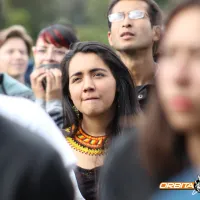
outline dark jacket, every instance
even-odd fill
[[[34,100],[34,95],[31,89],[24,85],[8,75],[4,73],[2,74],[0,74],[0,94],[4,94],[10,96],[23,97],[32,100]]]
[[[100,178],[100,188],[99,190],[100,200],[148,200],[153,193],[156,186],[152,178],[142,166],[140,160],[140,155],[138,149],[138,143],[137,132],[131,129],[126,131],[124,135],[117,138],[111,145],[102,170]]]
[[[143,110],[144,111],[149,100],[151,94],[151,90],[155,87],[154,86],[153,84],[145,84],[147,85],[136,86],[137,96],[138,101],[140,105],[141,110]]]
[[[56,151],[41,138],[37,135],[32,133],[16,124],[1,116],[0,117],[0,164],[0,199],[3,200],[68,200],[74,200],[74,193],[72,183],[67,171],[62,164],[61,160]]]

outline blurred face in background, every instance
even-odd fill
[[[8,73],[8,74],[14,78],[18,78],[22,76],[24,76],[25,73],[28,65],[28,60],[29,58],[26,44],[25,43],[21,38],[17,37],[14,37],[9,39],[1,46],[0,51],[0,72]]]
[[[200,13],[200,8],[199,7],[195,8],[189,8],[182,11],[175,16],[167,28],[161,46],[161,50],[162,54],[159,63],[159,68],[158,72],[157,79],[158,94],[161,101],[161,105],[164,111],[169,122],[175,130],[184,131],[195,131],[200,130],[200,60]]]
[[[65,47],[57,47],[53,44],[45,42],[40,36],[36,43],[36,45],[37,46],[33,47],[33,51],[35,63],[35,67],[37,68],[42,64],[60,64],[65,55],[68,51],[69,50]]]

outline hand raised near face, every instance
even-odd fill
[[[37,99],[41,99],[45,100],[45,91],[43,87],[42,82],[45,78],[47,75],[46,70],[43,68],[38,68],[40,69],[35,69],[32,73],[30,77],[31,82],[31,86],[33,91],[36,98]]]
[[[62,84],[61,82],[62,74],[60,70],[55,68],[56,69],[51,69],[47,71],[47,75],[46,78],[47,82],[46,89],[46,101],[55,100],[61,100],[62,96]]]

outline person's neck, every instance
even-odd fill
[[[25,84],[25,80],[24,76],[15,76],[17,77],[12,77],[15,79],[20,82],[20,83]]]
[[[144,50],[140,50],[129,52],[117,52],[121,59],[130,71],[132,74],[136,86],[152,83],[152,82],[155,72],[156,65],[153,58],[151,49],[142,49]]]
[[[199,154],[200,150],[200,130],[197,134],[197,132],[195,133],[190,134],[192,133],[187,134],[190,136],[187,137],[186,144],[187,152],[190,160],[193,167],[199,170],[200,170],[200,158]]]
[[[105,113],[104,115],[93,117],[89,117],[84,115],[83,118],[81,125],[83,130],[88,134],[92,136],[99,137],[97,136],[102,136],[106,135],[106,130],[110,122],[113,117],[113,115],[111,114],[107,114],[105,117]]]

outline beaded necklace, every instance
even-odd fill
[[[71,137],[67,136],[66,139],[72,148],[78,151],[88,155],[97,156],[103,155],[105,151],[104,145],[106,141],[107,137],[106,136],[102,136],[94,137],[96,136],[91,136],[86,133],[80,128],[79,128],[77,132],[78,133],[73,134]],[[64,130],[67,132],[70,132],[70,128]]]

